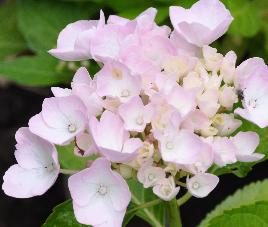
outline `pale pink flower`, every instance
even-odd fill
[[[162,74],[160,70],[153,67],[148,71],[145,72],[140,75],[142,82],[142,92],[146,95],[150,97],[151,97],[159,91],[157,91],[158,89],[156,83],[157,76],[160,74]]]
[[[92,80],[86,68],[84,67],[80,67],[75,74],[73,80],[71,84],[71,89],[66,88],[52,87],[51,90],[55,97],[64,97],[72,95],[74,95],[80,98],[83,102],[87,109],[87,115],[90,116],[96,116],[100,115],[103,109],[104,102],[101,97],[97,95],[96,90],[96,84],[94,80]]]
[[[82,67],[77,70],[77,71],[74,76],[73,80],[71,84],[72,90],[72,94],[77,96],[82,100],[86,107],[88,116],[96,116],[100,115],[103,109],[103,101],[100,96],[96,93],[96,81],[92,80],[86,68]]]
[[[58,176],[60,167],[58,161],[56,148],[50,143],[31,133],[28,128],[20,128],[17,132],[15,137],[17,142],[16,146],[15,157],[18,163],[10,167],[6,172],[3,178],[4,182],[2,188],[7,195],[18,198],[27,198],[44,194],[54,183]]]
[[[189,72],[194,69],[194,68],[196,64],[197,60],[196,58],[187,56],[180,54],[181,55],[174,56],[170,56],[166,58],[163,62],[163,68],[165,73],[169,75],[174,75],[176,79],[178,82]]]
[[[177,132],[175,131],[174,131],[168,134],[167,133],[163,135],[159,136],[158,140],[160,144],[159,145],[160,152],[163,160],[165,161],[174,163],[179,164],[194,164],[197,160],[198,162],[198,157],[200,150],[204,149],[210,149],[210,147],[205,144],[197,135],[186,130],[181,130]]]
[[[102,11],[100,11],[100,20],[81,20],[70,24],[65,27],[60,33],[57,42],[57,48],[49,50],[49,53],[53,56],[59,59],[66,61],[77,61],[86,60],[92,58],[91,43],[94,35],[98,29],[104,25],[105,19]]]
[[[159,30],[160,34],[161,32],[165,32],[165,27],[163,28],[158,27],[154,21],[157,13],[157,10],[154,8],[150,7],[137,16],[134,20],[133,18],[133,22],[137,22],[136,23],[135,33],[142,35],[147,32],[151,32],[154,30]],[[107,22],[108,24],[121,25],[121,26],[126,25],[131,21],[127,19],[116,15],[110,15]]]
[[[92,55],[95,60],[103,62],[109,59],[110,60],[119,60],[120,54],[125,45],[129,42],[131,35],[135,32],[136,26],[136,22],[134,21],[126,21],[126,23],[109,23],[99,29],[98,30],[92,38],[91,43],[91,51]]]
[[[190,43],[184,38],[175,30],[170,34],[170,40],[175,48],[176,48],[176,53],[179,54],[183,54],[189,56],[200,56],[201,54],[201,48],[195,45]]]
[[[175,6],[171,6],[169,15],[173,26],[177,33],[190,43],[200,47],[210,44],[223,35],[227,30],[229,26],[233,19],[230,13],[220,1],[216,0],[200,0],[189,9],[185,9],[181,7]]]
[[[160,198],[165,201],[169,201],[176,197],[180,189],[180,187],[176,187],[174,180],[174,179],[171,175],[170,177],[161,179],[153,188],[153,193],[157,195]]]
[[[182,119],[182,118],[178,110],[174,107],[166,103],[166,99],[164,97],[160,92],[152,97],[151,103],[153,106],[154,110],[154,114],[151,123],[152,127],[152,131],[155,137],[159,134],[164,134],[165,132],[172,131],[176,131],[179,129]]]
[[[206,173],[200,173],[202,174],[198,174],[192,177],[187,179],[187,187],[189,191],[194,197],[201,198],[208,196],[209,193],[216,187],[219,182],[219,178],[216,176],[212,174]]]
[[[224,85],[224,86],[220,88],[219,95],[219,104],[227,109],[232,109],[234,104],[238,102],[238,97],[237,95],[234,87],[226,85]]]
[[[226,137],[214,137],[212,144],[211,144],[213,152],[214,152],[214,163],[221,167],[225,166],[228,164],[232,164],[236,162],[237,160],[235,153],[236,152],[236,148],[232,142],[231,140]]]
[[[78,173],[71,176],[68,181],[69,188],[73,202],[74,213],[77,221],[83,224],[95,226],[100,226],[121,227],[124,216],[128,205],[131,199],[131,194],[128,186],[124,179],[116,172],[111,170],[111,163],[107,160],[103,158],[97,158],[89,168],[85,169]]]
[[[223,113],[221,114],[216,114],[213,119],[213,125],[218,131],[217,135],[222,136],[228,136],[230,135],[237,129],[242,125],[242,121],[234,118],[234,114],[227,114]]]
[[[200,149],[198,155],[197,160],[195,163],[188,165],[184,165],[183,168],[190,172],[194,174],[203,173],[205,173],[212,165],[214,161],[214,153],[212,149],[209,145],[204,143]]]
[[[258,57],[254,57],[246,60],[239,65],[236,70],[237,71],[235,79],[235,83],[237,88],[243,90],[246,82],[250,77],[255,75],[257,77],[262,76],[266,77],[267,75],[267,68],[268,68],[263,59]]]
[[[76,135],[75,144],[74,152],[77,156],[86,157],[96,153],[97,149],[93,140],[92,136],[88,133],[82,133],[77,136]]]
[[[52,87],[51,86],[51,90],[54,96],[57,97],[64,97],[72,95],[72,90],[68,88]]]
[[[182,117],[184,117],[196,108],[197,105],[195,99],[196,99],[194,91],[187,90],[182,87],[178,85],[173,87],[166,97],[168,103],[173,106],[178,110]]]
[[[257,133],[253,132],[239,132],[238,134],[231,138],[231,140],[235,146],[236,148],[235,153],[238,161],[245,162],[253,162],[258,161],[264,157],[264,155],[259,153],[254,153],[260,141],[259,136]]]
[[[160,34],[150,33],[144,34],[139,36],[135,35],[132,37],[131,42],[128,43],[122,52],[120,57],[122,62],[123,62],[130,68],[133,73],[141,74],[154,68],[159,69],[166,59],[168,57],[171,55],[175,55],[175,49],[173,45],[170,41],[168,37]]]
[[[183,85],[182,85],[185,89],[190,90],[194,90],[199,94],[203,92],[204,88],[204,82],[202,78],[201,78],[197,72],[192,71],[186,75],[183,79]]]
[[[147,166],[143,166],[138,170],[137,177],[139,182],[143,184],[144,188],[147,188],[155,186],[158,182],[165,178],[166,175],[164,169],[160,168],[161,167]]]
[[[232,84],[234,81],[236,76],[236,66],[237,56],[235,52],[233,51],[229,51],[225,56],[222,61],[222,63],[220,69],[220,73],[223,78],[224,82],[228,84]]]
[[[153,109],[152,105],[146,105],[145,107],[141,99],[137,96],[138,97],[133,97],[131,100],[126,103],[122,104],[118,109],[118,112],[124,121],[124,126],[126,130],[130,131],[134,131],[141,132],[145,130],[146,124],[150,123],[153,113]]]
[[[125,65],[115,61],[110,61],[105,63],[104,67],[95,75],[96,79],[97,87],[97,93],[102,97],[106,96],[110,97],[117,98],[122,102],[126,102],[132,98],[139,95],[141,90],[141,79],[137,76],[133,76]]]
[[[268,126],[268,118],[267,114],[268,110],[268,77],[261,76],[259,75],[255,75],[257,76],[252,76],[249,78],[247,80],[244,84],[243,97],[242,103],[244,108],[237,108],[235,111],[236,114],[238,114],[245,119],[246,119],[256,124],[260,127],[263,128],[267,126]],[[264,73],[268,76],[268,66]]]
[[[90,118],[89,126],[91,133],[96,144],[101,153],[108,159],[113,162],[126,162],[132,160],[137,154],[138,148],[142,147],[142,143],[140,139],[136,138],[129,138],[129,133],[124,129],[124,125],[122,121],[119,116],[111,112],[106,110],[102,115],[99,122],[95,117]]]
[[[220,107],[220,104],[218,103],[219,95],[219,91],[215,89],[210,89],[212,90],[207,90],[202,94],[197,97],[197,103],[200,110],[209,117],[213,117],[217,112]]]
[[[43,103],[42,107],[42,111],[38,114],[32,117],[29,122],[29,128],[31,132],[49,141],[49,142],[61,145],[69,143],[74,137],[83,132],[87,125],[86,110],[85,106],[79,98],[74,96],[69,96],[65,97],[58,97],[46,98]]]
[[[222,83],[222,78],[221,74],[220,77],[216,71],[211,72],[213,73],[206,73],[202,75],[202,79],[204,80],[204,85],[206,90],[218,90],[220,87]]]
[[[204,46],[202,49],[203,52],[204,62],[206,69],[209,71],[217,72],[219,70],[223,60],[223,58],[222,54],[218,53],[216,48],[213,48],[209,46]]]
[[[192,132],[200,132],[200,130],[204,130],[210,127],[211,123],[212,123],[210,119],[202,112],[198,109],[196,109],[187,115],[183,121],[182,120],[181,127],[182,129],[186,129]]]

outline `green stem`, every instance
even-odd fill
[[[149,202],[139,205],[134,208],[127,211],[127,214],[137,211],[137,210],[149,207],[154,206],[161,203],[162,202],[164,202],[160,199],[156,199],[154,200],[153,200]]]
[[[64,169],[60,169],[60,173],[68,175],[71,175],[80,172],[78,170],[74,170]]]
[[[177,203],[176,199],[174,199],[168,202],[167,203],[166,209],[167,213],[167,217],[168,225],[170,227],[182,227],[182,225],[180,213],[179,207]]]
[[[189,200],[192,196],[188,191],[187,193],[182,196],[182,197],[177,200],[177,205],[180,207],[181,206]]]
[[[177,180],[176,181],[177,186],[178,185],[186,188],[188,186],[186,184]]]

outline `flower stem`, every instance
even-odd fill
[[[162,202],[164,202],[160,199],[156,199],[154,200],[153,200],[149,202],[136,206],[136,207],[131,209],[127,211],[127,214],[137,211],[137,210],[153,206],[160,204]]]
[[[176,180],[176,184],[178,185],[186,188],[187,187],[185,183],[181,182],[178,180]]]
[[[64,169],[60,169],[60,173],[68,175],[71,175],[80,172],[78,170],[74,170]]]
[[[179,207],[175,198],[167,203],[166,209],[167,213],[167,223],[169,227],[182,227],[182,225],[180,213]]]
[[[182,197],[177,200],[177,205],[180,207],[181,206],[189,200],[192,196],[188,191],[187,193],[182,196]]]

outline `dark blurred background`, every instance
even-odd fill
[[[7,1],[0,0],[0,115],[0,184],[2,184],[2,176],[9,166],[15,163],[14,152],[15,139],[14,134],[19,127],[26,126],[30,117],[40,111],[43,98],[51,96],[49,86],[56,84],[68,84],[77,65],[62,63],[46,54],[46,51],[56,45],[56,39],[59,32],[67,23],[80,19],[98,18],[98,11],[103,8],[106,16],[113,13],[133,18],[148,7],[153,6],[159,9],[158,23],[163,24],[168,23],[168,5],[177,5],[190,6],[195,0],[180,1],[176,0],[131,0],[126,1],[118,0],[109,1],[95,0],[38,1],[32,0]],[[214,45],[223,53],[234,49],[239,57],[237,62],[242,62],[245,58],[256,56],[263,57],[268,63],[268,0],[223,0],[235,18],[229,32]],[[64,201],[68,195],[65,184],[65,180],[61,175],[55,184],[44,196],[23,200],[7,197],[0,190],[0,227],[37,227],[42,225],[54,206]],[[245,178],[239,178],[233,175],[222,176],[219,185],[206,199],[192,199],[181,208],[183,222],[185,227],[195,227],[215,205],[239,188],[251,182],[263,179],[268,177],[268,163],[263,163],[254,167],[253,171]],[[135,217],[128,226],[148,226],[150,225]]]

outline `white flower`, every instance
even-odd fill
[[[196,197],[198,198],[202,198],[207,196],[217,185],[219,181],[219,178],[216,176],[212,174],[206,173],[201,173],[203,174],[198,174],[194,176],[189,179],[187,179],[187,187],[191,194]]]
[[[131,199],[131,194],[127,184],[123,178],[116,172],[111,170],[111,165],[109,161],[103,158],[99,158],[92,164],[90,168],[85,169],[78,173],[71,176],[68,181],[69,188],[73,202],[74,213],[78,222],[88,225],[99,226],[121,227],[124,215],[125,215],[126,209]]]
[[[171,175],[169,178],[165,178],[160,181],[153,187],[153,191],[157,196],[163,200],[168,201],[173,200],[171,199],[175,198],[178,193],[180,189],[180,187],[176,187],[175,184],[174,179]]]
[[[232,84],[236,75],[236,70],[235,63],[236,65],[237,56],[234,51],[229,51],[225,56],[223,59],[220,69],[221,76],[223,77],[224,82],[228,84]]]
[[[17,140],[15,155],[16,159],[18,163],[10,167],[6,172],[4,176],[4,182],[2,186],[3,191],[8,195],[17,198],[27,198],[44,194],[54,183],[58,176],[60,167],[59,166],[56,148],[50,143],[31,133],[28,128],[20,128],[16,134],[16,142]]]
[[[225,85],[220,89],[219,94],[219,101],[220,105],[228,109],[230,109],[232,108],[234,103],[238,102],[238,98],[236,93],[235,88],[230,86]]]
[[[140,183],[142,183],[145,188],[148,188],[153,186],[157,184],[158,181],[164,178],[165,178],[165,172],[162,168],[158,167],[150,166],[145,166],[140,168],[137,174],[137,177]]]
[[[227,136],[231,134],[238,128],[242,125],[242,121],[239,120],[234,118],[234,114],[228,114],[222,113],[224,114],[216,114],[213,119],[213,126],[217,128],[218,132],[217,134],[220,136]]]
[[[205,46],[201,49],[203,50],[203,54],[205,62],[206,69],[209,71],[219,71],[223,58],[222,54],[218,53],[216,48],[213,48],[209,46]]]

